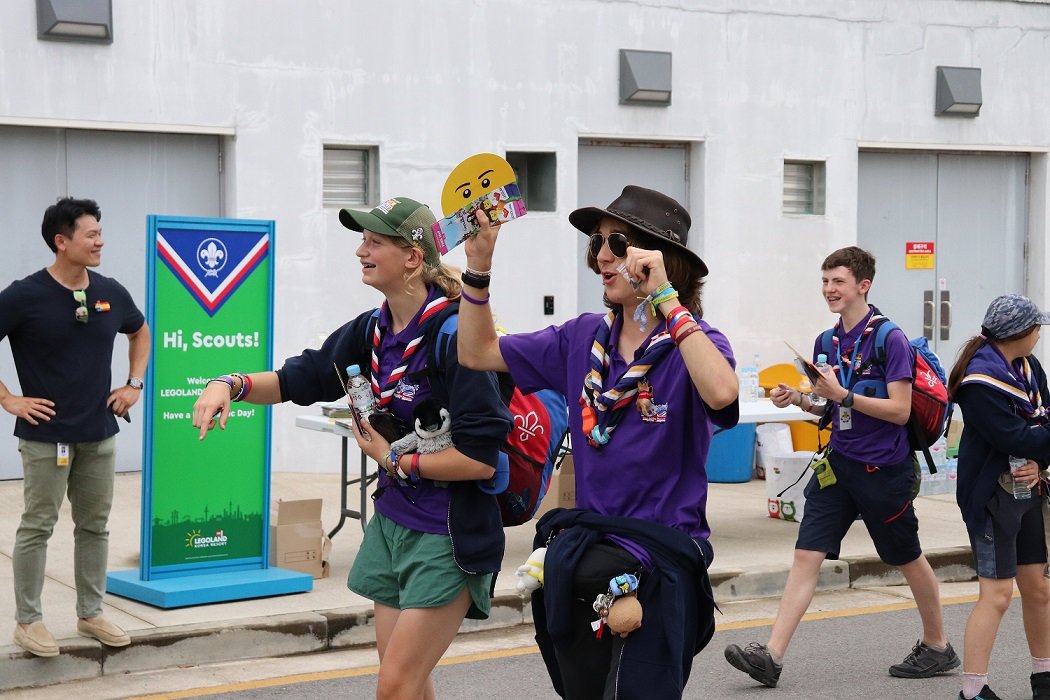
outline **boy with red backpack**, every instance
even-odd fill
[[[912,502],[918,471],[906,427],[912,412],[912,384],[915,368],[915,353],[904,333],[894,329],[884,340],[883,360],[869,362],[876,354],[874,331],[885,317],[866,300],[876,269],[873,255],[853,246],[834,251],[822,264],[822,292],[829,309],[840,316],[831,333],[833,351],[812,390],[828,400],[826,407],[814,407],[808,397],[782,383],[770,393],[773,403],[780,408],[793,404],[818,415],[830,411],[832,428],[831,444],[806,488],[806,512],[801,524],[793,562],[768,643],[750,643],[745,649],[731,643],[724,652],[729,663],[769,688],[777,686],[787,647],[815,592],[821,564],[825,558],[837,559],[842,538],[860,514],[882,560],[900,568],[911,589],[922,621],[924,635],[902,662],[889,668],[891,676],[922,679],[958,667],[960,662],[944,633],[937,578],[920,549],[917,520]],[[814,343],[814,356],[824,352],[821,334]],[[863,391],[864,385],[884,385],[884,391]]]

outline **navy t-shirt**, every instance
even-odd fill
[[[0,339],[9,338],[22,396],[48,399],[54,402],[55,416],[34,426],[22,419],[16,419],[14,434],[19,438],[43,442],[97,442],[118,433],[116,418],[106,405],[111,389],[111,363],[116,333],[132,334],[142,327],[145,319],[126,289],[116,281],[88,270],[89,284],[87,288],[88,323],[79,322],[75,315],[79,303],[73,298],[73,292],[60,284],[44,269],[13,283],[0,293]]]

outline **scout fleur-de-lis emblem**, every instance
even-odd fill
[[[416,228],[411,231],[411,236],[414,241],[421,241],[423,237],[423,233],[424,233],[422,228]]]
[[[520,441],[524,442],[533,437],[545,432],[544,428],[540,423],[537,413],[533,410],[528,413],[523,415],[517,414],[513,417],[517,428],[521,432]]]
[[[218,273],[225,266],[228,256],[225,245],[218,238],[207,238],[198,246],[197,257],[198,263],[205,272],[205,277],[218,277]]]

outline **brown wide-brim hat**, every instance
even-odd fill
[[[628,224],[641,233],[660,238],[682,252],[700,277],[708,276],[708,268],[702,259],[687,246],[691,219],[689,213],[679,202],[661,192],[634,185],[627,185],[622,192],[607,208],[587,207],[575,210],[569,216],[570,223],[587,236],[593,234],[602,216],[612,217]]]

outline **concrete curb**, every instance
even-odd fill
[[[105,647],[97,641],[83,638],[60,640],[61,654],[53,658],[38,658],[13,645],[0,648],[0,691],[26,687],[37,687],[136,671],[158,670],[185,664],[196,665],[277,656],[286,656],[374,645],[374,619],[370,605],[347,608],[134,631],[130,633],[133,644],[122,648]],[[896,585],[904,583],[899,571],[872,556],[823,562],[817,590]],[[711,578],[717,602],[780,596],[788,571],[783,568],[712,572]],[[497,592],[488,621],[466,620],[459,634],[531,624],[531,606],[529,598],[513,592]],[[974,575],[969,547],[958,547],[925,553],[940,582],[972,581]]]

